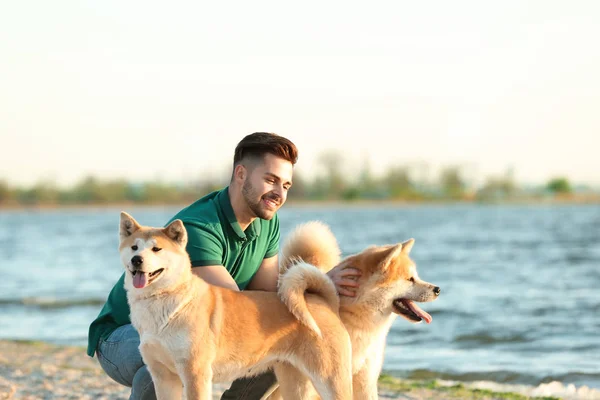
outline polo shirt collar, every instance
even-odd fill
[[[218,203],[232,229],[241,240],[252,239],[260,235],[261,225],[258,217],[248,226],[245,233],[241,228],[233,210],[228,191],[230,186],[226,186],[218,195]]]

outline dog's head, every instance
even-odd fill
[[[419,278],[415,263],[410,259],[409,254],[414,244],[414,239],[405,242],[394,245],[370,247],[360,253],[346,258],[343,263],[348,266],[356,268],[362,271],[362,275],[359,281],[360,287],[355,298],[346,298],[346,301],[357,305],[366,304],[385,316],[394,313],[403,317],[409,321],[415,323],[423,321],[430,323],[432,319],[430,315],[414,303],[434,301],[440,295],[440,288]]]
[[[189,257],[185,249],[187,242],[187,232],[181,220],[175,220],[164,228],[145,227],[138,224],[136,220],[125,212],[121,212],[119,232],[120,241],[119,248],[121,260],[125,268],[125,286],[128,291],[135,290],[153,290],[167,287],[178,281],[182,274],[184,268],[190,268]]]

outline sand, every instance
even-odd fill
[[[0,400],[9,399],[94,399],[99,400],[128,399],[131,390],[113,381],[103,372],[96,359],[88,357],[83,347],[67,346],[60,346],[39,342],[0,340]],[[462,387],[450,390],[439,386],[434,382],[408,382],[389,377],[380,380],[380,399],[424,400],[465,398],[486,400],[527,398],[516,395],[508,397],[501,393],[480,392]],[[221,393],[227,388],[229,384],[214,384],[213,389],[213,399],[219,399]]]

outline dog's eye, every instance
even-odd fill
[[[152,250],[154,252],[158,252],[163,249],[157,247],[153,247]]]
[[[409,281],[414,283],[415,281],[414,277],[412,277],[408,279]]]
[[[132,247],[131,245],[131,249],[135,251],[139,250],[138,249],[138,246],[137,245],[133,245]]]

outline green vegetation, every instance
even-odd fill
[[[571,185],[568,179],[563,177],[559,178],[555,178],[549,181],[546,187],[548,191],[555,193],[570,193],[572,190]]]
[[[203,194],[216,189],[219,185],[209,183],[202,185],[193,184],[179,185],[171,183],[157,182],[131,183],[122,179],[102,181],[94,177],[87,177],[70,188],[64,189],[50,182],[41,182],[29,188],[11,187],[4,182],[0,181],[0,206],[14,205],[29,206],[105,205],[126,203],[141,204],[179,204],[193,201]]]
[[[301,169],[295,172],[294,185],[288,196],[291,201],[396,201],[413,202],[436,201],[467,201],[488,202],[511,201],[544,201],[552,199],[592,202],[600,202],[600,193],[584,188],[575,189],[566,177],[555,178],[537,187],[520,187],[516,184],[512,170],[499,177],[488,177],[483,184],[475,184],[470,176],[470,169],[455,165],[443,168],[435,175],[430,174],[427,164],[411,165],[394,165],[378,176],[374,176],[368,162],[357,168],[347,167],[341,154],[334,151],[327,151],[320,156],[315,166],[317,172],[311,180],[307,179]],[[227,184],[227,178],[219,180],[200,180],[196,182],[176,183],[160,181],[130,182],[123,179],[103,180],[90,176],[68,188],[61,188],[51,181],[42,181],[30,187],[13,187],[0,177],[0,206],[58,206],[81,205],[137,204],[185,204]]]
[[[457,384],[450,386],[441,385],[435,380],[411,381],[413,380],[401,380],[386,374],[381,374],[379,378],[379,387],[391,391],[399,393],[408,392],[420,389],[428,389],[440,393],[444,393],[445,398],[449,398],[462,399],[466,398],[471,399],[495,399],[518,400],[560,400],[560,398],[554,397],[529,397],[518,393],[510,392],[500,392],[484,389],[469,388],[462,384]]]
[[[18,343],[18,344],[42,348],[47,348],[51,346],[47,343],[42,341],[37,340],[19,339],[12,339],[14,340],[10,340],[10,342]]]

